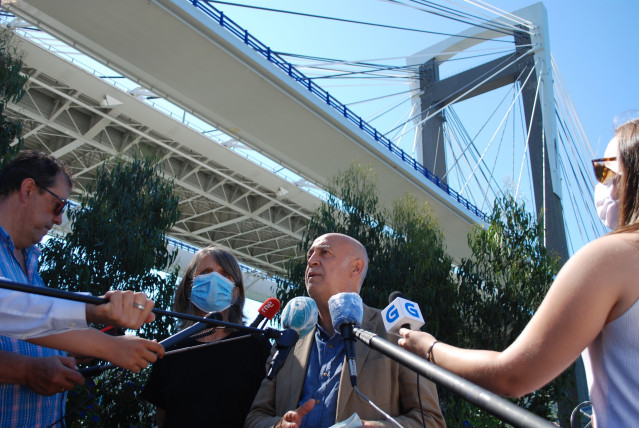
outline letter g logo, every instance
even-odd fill
[[[394,306],[387,312],[386,316],[386,320],[390,323],[394,323],[393,322],[398,319],[399,315],[397,308]]]
[[[417,318],[419,318],[419,313],[414,303],[410,302],[406,302],[405,307],[406,311],[411,315]]]

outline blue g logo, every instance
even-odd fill
[[[417,318],[419,318],[419,313],[414,303],[410,302],[406,302],[405,307],[406,311],[411,315]]]
[[[386,320],[390,323],[391,323],[398,319],[399,315],[397,308],[394,306],[387,312],[386,316]]]

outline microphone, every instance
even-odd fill
[[[295,344],[300,337],[304,337],[312,331],[317,322],[318,316],[318,309],[314,300],[309,297],[295,297],[288,302],[282,313],[281,322],[284,329],[280,337],[277,338],[275,346],[276,350],[274,355],[269,364],[269,368],[267,374],[269,380],[273,379],[284,363],[290,350]]]
[[[276,350],[274,355],[269,364],[269,368],[267,374],[267,379],[272,380],[283,365],[287,357],[290,350],[295,344],[299,338],[299,334],[294,330],[290,328],[286,328],[276,340],[275,346]]]
[[[318,309],[315,301],[309,297],[303,296],[301,297],[296,297],[290,300],[285,307],[282,313],[281,319],[282,325],[285,329],[290,328],[298,332],[299,336],[303,337],[310,333],[318,322]]]
[[[345,347],[346,358],[348,363],[351,382],[355,389],[357,385],[357,372],[355,354],[355,338],[353,334],[353,327],[360,327],[363,317],[363,305],[361,297],[357,293],[350,292],[346,293],[339,293],[331,297],[328,302],[332,323],[334,328],[342,337]]]
[[[388,333],[399,335],[399,328],[408,328],[414,330],[419,330],[425,323],[419,307],[416,303],[403,298],[403,296],[400,292],[396,291],[389,296],[389,305],[382,312],[382,316],[385,328]]]
[[[166,350],[168,350],[173,347],[194,335],[210,327],[210,325],[203,322],[198,322],[179,332],[165,339],[160,342]],[[221,321],[223,320],[223,315],[219,312],[210,312],[204,317],[206,318]]]
[[[161,341],[160,344],[167,350],[173,347],[194,335],[211,326],[204,322],[199,322]],[[99,374],[109,369],[117,367],[111,363],[109,364],[92,366],[78,370],[85,377],[91,377]],[[204,318],[220,321],[223,320],[223,315],[219,312],[210,312]]]
[[[272,297],[265,300],[258,310],[258,315],[255,319],[250,325],[250,327],[257,328],[264,319],[271,320],[279,310],[281,305],[279,299]]]

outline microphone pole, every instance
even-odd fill
[[[477,385],[461,377],[425,360],[410,352],[368,331],[355,327],[353,331],[356,338],[369,347],[383,354],[472,403],[496,416],[506,422],[516,427],[528,428],[555,427],[555,425],[544,419]]]
[[[0,288],[57,298],[98,305],[108,303],[108,299],[91,295],[80,294],[72,292],[44,287],[41,287],[0,279]],[[154,308],[152,312],[158,315],[168,316],[193,321],[200,322],[214,326],[228,327],[259,334],[264,334],[269,338],[277,338],[281,335],[281,331],[270,328],[263,329],[211,319],[183,313]]]

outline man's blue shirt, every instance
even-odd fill
[[[315,399],[315,407],[303,419],[301,428],[314,427],[328,427],[335,424],[337,401],[340,379],[345,357],[344,344],[341,337],[337,333],[331,338],[318,324],[315,333],[314,345],[311,349],[306,376],[299,405],[311,398]]]

